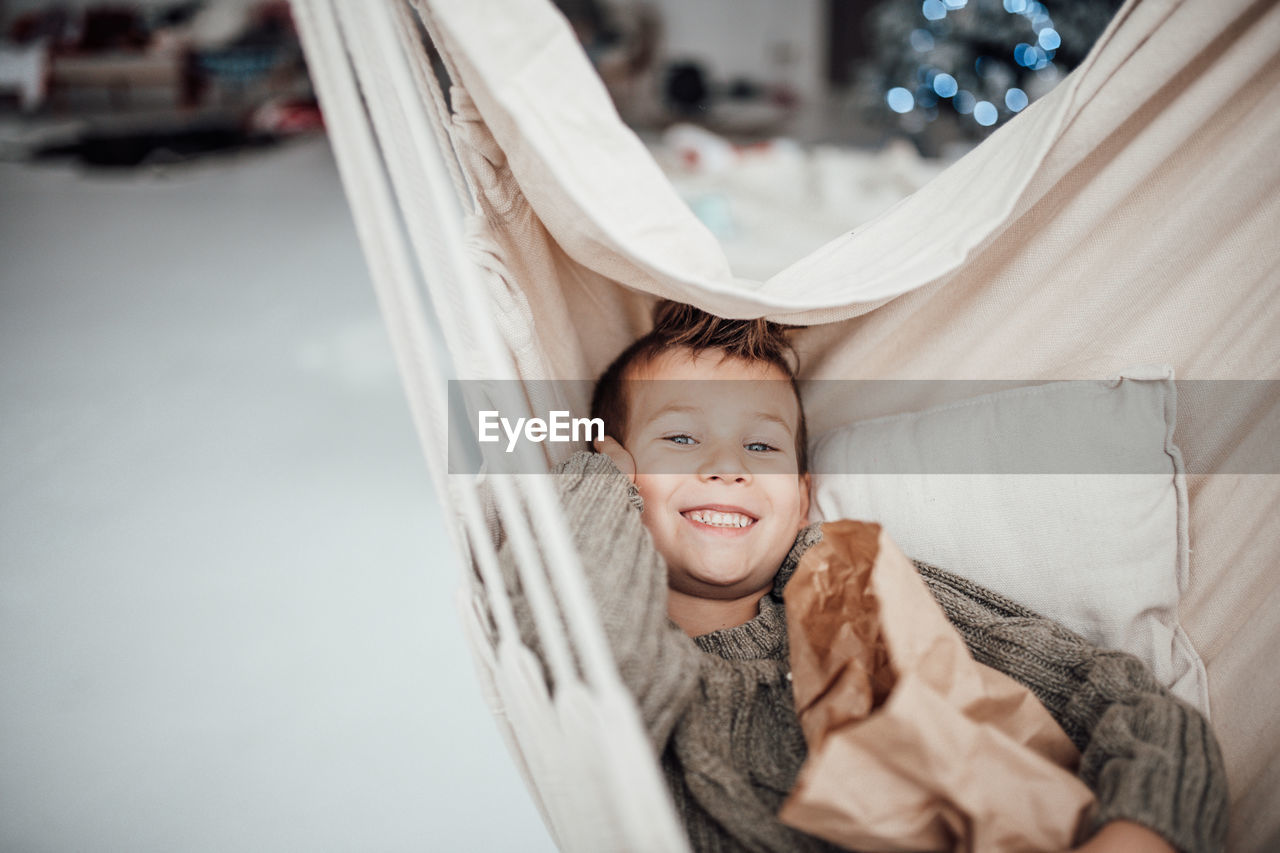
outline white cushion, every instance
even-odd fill
[[[813,444],[815,515],[821,519],[849,518],[879,521],[908,555],[973,580],[1060,622],[1098,644],[1138,655],[1174,693],[1208,714],[1207,681],[1203,664],[1178,622],[1178,605],[1188,574],[1187,496],[1181,456],[1173,442],[1175,392],[1171,369],[1138,367],[1113,380],[1057,382],[1002,391],[918,412],[858,422],[821,435]]]

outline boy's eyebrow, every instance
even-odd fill
[[[793,429],[786,419],[776,414],[763,411],[758,411],[753,413],[755,418],[777,423],[785,429],[789,435],[793,434]]]
[[[701,407],[676,403],[670,403],[659,408],[651,414],[647,419],[651,422],[667,414],[702,414]]]
[[[667,414],[703,414],[704,410],[700,407],[675,403],[670,403],[658,409],[648,418],[648,422],[652,422]],[[776,423],[784,428],[789,436],[794,434],[794,430],[786,419],[774,413],[759,410],[752,413],[753,418]]]

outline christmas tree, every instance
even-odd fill
[[[856,73],[868,121],[879,122],[924,142],[938,118],[951,127],[945,135],[979,140],[1046,93],[1083,60],[1120,5],[1119,0],[1075,0],[1050,7],[1035,0],[885,0],[870,15],[872,54]]]

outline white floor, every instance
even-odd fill
[[[116,175],[0,164],[0,850],[237,851],[414,850],[532,851],[553,849],[483,706],[453,609],[458,566],[441,526],[328,147],[317,140],[192,168]]]

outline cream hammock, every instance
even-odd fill
[[[556,840],[567,851],[687,849],[630,698],[617,678],[547,477],[494,478],[497,505],[517,556],[557,691],[548,696],[531,653],[519,643],[473,477],[447,473],[448,379],[590,379],[645,326],[654,296],[682,300],[719,314],[813,325],[797,338],[807,378],[1072,379],[1110,376],[1135,363],[1167,362],[1181,379],[1280,379],[1280,8],[1269,0],[1150,0],[1126,3],[1084,63],[1059,86],[943,174],[890,211],[762,282],[735,279],[718,244],[678,198],[638,140],[622,125],[567,24],[544,0],[341,0],[294,0],[294,8],[343,178],[435,484],[455,512],[454,541],[486,581],[489,597],[463,596],[482,673],[496,714]],[[1190,477],[1191,576],[1182,603],[1182,623],[1207,666],[1213,719],[1227,760],[1232,799],[1232,849],[1274,849],[1280,838],[1280,674],[1272,661],[1280,642],[1280,479],[1273,471]],[[1212,417],[1181,406],[1176,437],[1192,470],[1239,471],[1269,445],[1280,401],[1264,390],[1238,409]],[[812,433],[882,412],[818,391],[805,401]],[[454,83],[447,102],[436,82],[418,25],[425,26]],[[586,398],[562,401],[582,413]]]

